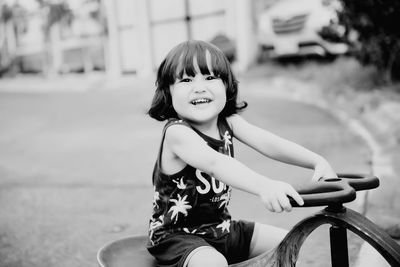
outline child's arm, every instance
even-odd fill
[[[335,173],[328,162],[321,156],[293,142],[287,140],[249,123],[240,116],[238,115],[233,115],[227,119],[232,127],[236,138],[266,156],[273,159],[286,163],[307,168],[314,169],[314,174],[312,180],[318,180],[321,178],[333,178],[338,176]]]
[[[267,208],[272,211],[280,212],[284,210],[290,211],[292,207],[287,196],[291,196],[299,205],[303,205],[303,201],[299,194],[294,190],[292,186],[286,183],[267,178],[253,171],[235,159],[214,150],[208,146],[200,136],[188,127],[181,125],[173,125],[167,129],[165,137],[165,144],[172,153],[180,160],[188,164],[205,172],[223,182],[237,188],[259,196],[262,200]]]

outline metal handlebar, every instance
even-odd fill
[[[353,201],[356,197],[356,191],[366,190],[375,188],[379,186],[379,180],[376,176],[357,174],[339,174],[337,178],[327,178],[317,182],[310,182],[304,186],[298,187],[296,189],[304,200],[304,206],[299,206],[295,200],[289,197],[292,207],[301,207],[328,206],[335,205]]]
[[[375,176],[371,175],[353,174],[338,174],[339,179],[341,179],[346,182],[357,191],[373,189],[378,187],[380,183],[379,184],[379,179]]]

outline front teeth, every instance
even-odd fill
[[[202,99],[197,99],[190,102],[194,105],[201,104],[212,102],[211,101],[210,99],[200,98]]]

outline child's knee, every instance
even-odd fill
[[[260,254],[271,250],[277,247],[284,238],[288,232],[287,230],[278,227],[256,223],[253,235],[251,241],[249,254],[250,258],[260,255]]]
[[[203,266],[212,267],[219,267],[228,266],[228,264],[226,258],[219,252],[215,249],[211,247],[202,247],[197,249],[194,253],[189,255],[185,265],[183,266],[194,267],[205,267]]]

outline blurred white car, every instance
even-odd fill
[[[263,52],[266,52],[269,57],[277,57],[310,55],[329,56],[333,56],[343,54],[348,51],[348,46],[344,40],[345,28],[339,24],[337,12],[341,7],[339,1],[333,0],[279,0],[269,8],[260,14],[258,25],[258,41]]]

